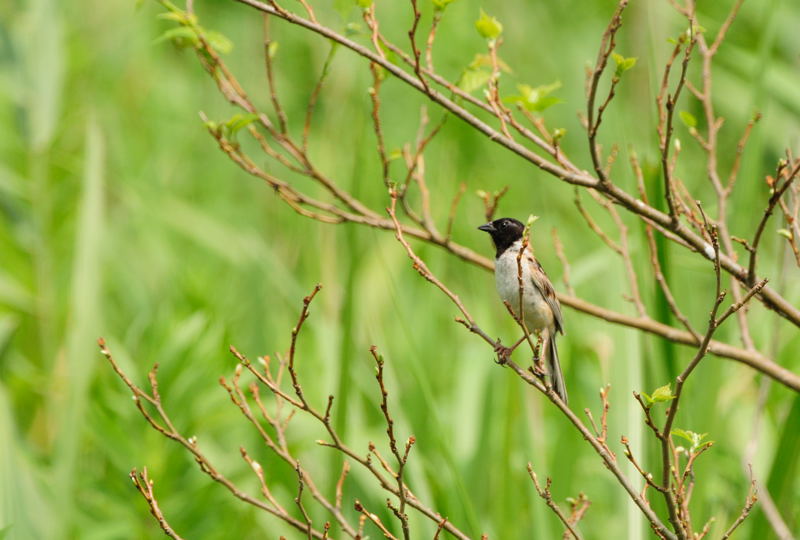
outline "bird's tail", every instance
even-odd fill
[[[568,402],[568,398],[563,376],[560,365],[556,342],[556,337],[555,332],[549,338],[548,370],[550,375],[551,383],[554,390],[566,405]]]

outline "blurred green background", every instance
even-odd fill
[[[199,110],[218,120],[233,115],[191,53],[155,39],[171,26],[155,3],[85,1],[70,5],[52,0],[13,0],[0,3],[0,529],[3,538],[151,538],[162,534],[126,475],[132,467],[148,466],[163,510],[174,528],[186,538],[296,538],[297,532],[237,501],[201,473],[184,450],[149,429],[94,345],[104,335],[124,368],[138,382],[159,361],[162,394],[179,429],[194,436],[224,474],[257,493],[251,472],[237,453],[242,444],[263,464],[274,493],[291,509],[296,486],[295,474],[264,449],[215,380],[233,371],[229,343],[252,356],[286,350],[302,297],[319,281],[325,286],[300,341],[300,374],[308,396],[321,407],[328,393],[338,395],[334,416],[345,440],[365,452],[369,439],[386,446],[368,347],[376,344],[387,360],[389,394],[400,436],[416,435],[408,481],[418,495],[471,535],[505,539],[560,538],[561,526],[533,490],[524,467],[530,460],[540,476],[553,476],[557,501],[584,491],[593,503],[581,526],[586,538],[643,538],[651,535],[637,511],[594,454],[553,407],[492,361],[492,352],[453,322],[454,306],[414,272],[392,234],[350,225],[326,226],[300,217],[220,153],[198,119]],[[712,537],[718,537],[739,512],[749,485],[743,461],[751,450],[755,475],[768,486],[790,528],[799,523],[800,398],[735,363],[709,356],[688,383],[677,427],[706,433],[716,444],[699,462],[693,508],[698,524],[713,516]],[[578,294],[597,304],[632,314],[620,261],[591,234],[573,208],[571,191],[451,118],[428,152],[427,173],[441,229],[460,182],[468,184],[454,230],[455,240],[490,256],[488,240],[474,228],[484,219],[477,191],[511,186],[498,214],[542,217],[535,227],[537,253],[559,289],[561,270],[549,237],[556,227],[564,243]],[[800,100],[800,4],[789,0],[746,2],[714,69],[717,107],[726,120],[721,139],[721,170],[728,171],[740,131],[756,110],[765,115],[753,133],[731,209],[731,232],[749,238],[768,196],[763,180],[787,145],[798,151]],[[502,57],[514,72],[503,75],[502,89],[561,81],[561,103],[544,112],[549,126],[566,128],[565,151],[589,169],[585,141],[576,112],[583,110],[584,74],[615,4],[609,1],[493,2],[458,0],[447,9],[435,50],[437,68],[453,80],[486,45],[472,26],[481,6],[505,24]],[[611,382],[610,443],[620,457],[619,435],[625,434],[648,467],[660,469],[631,392],[659,387],[691,358],[692,351],[567,310],[562,357],[573,409],[599,408],[598,388]],[[657,191],[654,89],[673,37],[685,27],[665,2],[632,2],[619,42],[621,54],[639,57],[608,112],[601,139],[622,148],[614,179],[632,190],[626,151],[635,146]],[[310,152],[320,168],[377,209],[387,205],[369,117],[369,67],[343,49],[337,55],[314,121]],[[261,52],[262,20],[255,12],[229,0],[197,1],[201,23],[228,36],[236,46],[226,58],[253,98],[268,107]],[[328,52],[325,41],[275,20],[277,78],[293,132],[300,133],[307,99]],[[486,331],[510,339],[514,330],[494,292],[493,277],[429,246],[414,245],[432,269],[461,296]],[[713,290],[708,264],[680,249],[664,245],[663,259],[681,305],[699,327],[704,325]],[[414,138],[422,99],[391,78],[384,83],[383,121],[390,150]],[[749,316],[758,347],[792,370],[800,370],[798,330],[756,305]],[[289,433],[294,450],[331,495],[341,459],[313,442],[324,434],[300,420]],[[780,216],[769,224],[759,269],[792,301],[800,301],[800,282],[777,233]],[[683,126],[676,127],[684,148],[678,174],[714,214],[702,155]],[[640,224],[629,220],[642,293],[653,316],[672,323],[649,273]],[[344,489],[347,512],[356,497],[398,529],[385,508],[385,498],[363,474],[352,473]],[[378,3],[384,31],[405,47],[411,14],[406,2]],[[337,29],[361,19],[356,8],[323,1],[317,14]],[[701,3],[700,24],[715,33],[729,8],[728,2]],[[758,509],[738,533],[741,538],[771,538],[771,530]],[[431,537],[436,526],[414,517],[415,537]],[[738,345],[734,324],[718,335]],[[328,517],[308,502],[317,526]],[[682,107],[702,119],[696,103],[684,100]],[[430,5],[423,1],[423,30],[430,22]]]

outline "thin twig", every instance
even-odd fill
[[[141,494],[148,504],[151,513],[155,518],[163,531],[168,536],[176,540],[182,540],[182,537],[174,531],[167,521],[162,512],[155,497],[153,490],[153,482],[148,476],[148,472],[145,466],[140,473],[135,467],[130,473],[130,477],[134,485]]]
[[[752,469],[751,472],[751,478],[750,489],[743,508],[738,517],[726,531],[721,538],[721,540],[727,540],[750,514],[758,499],[755,480],[752,477]]]
[[[537,476],[532,467],[532,463],[528,463],[527,468],[530,477],[538,494],[553,511],[566,528],[567,532],[576,540],[582,540],[582,536],[576,528],[575,523],[571,522],[564,514],[560,508],[555,502],[550,491],[551,480],[548,476],[544,489],[540,485]]]

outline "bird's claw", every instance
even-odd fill
[[[508,361],[513,351],[513,349],[504,346],[498,342],[496,346],[495,344],[494,350],[497,356],[496,363],[500,365],[505,365]]]
[[[538,358],[533,358],[533,364],[530,370],[536,377],[540,378],[544,378],[546,374],[546,370]]]

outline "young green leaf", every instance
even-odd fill
[[[443,11],[450,4],[456,0],[433,0],[434,10],[439,11]]]
[[[792,240],[793,239],[793,235],[791,231],[784,228],[782,228],[777,230],[777,233],[782,236],[788,239],[788,240]]]
[[[669,401],[675,398],[676,396],[672,394],[669,383],[665,385],[654,390],[651,396],[654,402],[664,402]]]
[[[492,75],[490,71],[483,69],[476,70],[470,69],[466,69],[463,73],[457,84],[459,88],[468,93],[470,93],[486,85],[490,79]]]
[[[208,129],[213,132],[218,133],[219,128],[219,124],[216,122],[210,120],[204,122],[204,126]]]
[[[222,34],[216,31],[206,31],[206,37],[210,46],[221,54],[227,54],[231,52],[233,48],[233,42],[228,38]]]
[[[503,26],[496,18],[489,15],[481,8],[479,19],[475,23],[475,27],[481,36],[489,40],[493,40],[500,36],[503,30]]]
[[[349,37],[357,36],[363,34],[363,27],[359,23],[353,22],[349,22],[345,27],[345,35]]]
[[[672,395],[669,382],[668,384],[658,388],[654,390],[652,394],[648,394],[644,392],[640,393],[645,399],[648,404],[651,405],[658,402],[663,402],[671,400],[677,396]]]
[[[713,441],[709,441],[703,442],[703,440],[707,435],[707,433],[700,434],[695,432],[676,428],[672,430],[671,435],[686,439],[690,444],[690,452],[694,453],[697,450],[703,446],[708,445],[713,443]]]
[[[518,103],[530,111],[535,112],[540,112],[555,104],[559,103],[563,100],[548,95],[553,91],[561,87],[560,80],[553,83],[536,87],[525,84],[520,84],[516,86],[520,93],[517,95],[508,96],[503,100],[509,103]]]
[[[681,121],[689,128],[695,128],[697,125],[697,120],[695,116],[689,112],[684,110],[680,110],[679,114]]]
[[[172,41],[177,46],[182,48],[189,47],[197,47],[201,44],[199,38],[194,30],[191,27],[185,26],[173,28],[166,31],[160,36],[154,40],[154,43],[160,43],[166,41]]]
[[[617,53],[612,53],[612,59],[615,61],[616,65],[615,77],[620,77],[624,72],[629,70],[633,68],[637,61],[637,57],[625,57]]]
[[[493,59],[489,54],[477,53],[468,66],[468,69],[493,68]],[[506,73],[511,73],[512,71],[508,64],[498,57],[496,59],[499,70]]]
[[[224,125],[228,132],[228,136],[234,136],[237,132],[251,123],[258,119],[258,114],[254,113],[247,114],[236,114],[229,119]]]

